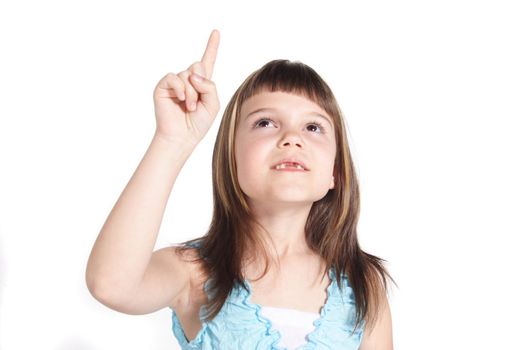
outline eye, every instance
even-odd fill
[[[309,126],[313,125],[313,126],[317,127],[317,128],[319,131],[319,133],[325,133],[325,129],[320,123],[313,121],[312,120],[309,124]]]
[[[259,127],[266,128],[266,126],[259,126],[262,125],[268,125],[266,124],[270,122],[274,124],[275,124],[275,121],[269,118],[260,118],[253,124],[253,128],[257,128]],[[325,129],[320,123],[313,121],[312,121],[308,123],[308,127],[314,126],[314,131],[316,133],[325,133]],[[317,130],[319,131],[315,131],[315,130]]]
[[[253,125],[254,129],[255,128],[259,127],[260,122],[270,122],[275,124],[275,123],[272,119],[266,118],[260,118],[262,119],[258,119]]]

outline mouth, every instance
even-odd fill
[[[310,171],[301,164],[296,162],[284,162],[276,165],[271,168],[271,169],[279,171],[299,171],[303,172]]]

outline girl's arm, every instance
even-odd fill
[[[176,75],[170,72],[159,81],[154,91],[154,103],[157,126],[154,137],[144,157],[106,220],[92,249],[86,269],[86,283],[93,296],[105,305],[122,312],[133,314],[149,313],[170,305],[182,295],[190,281],[190,266],[169,247],[152,253],[158,234],[170,192],[181,169],[193,150],[206,134],[220,108],[215,84],[210,79],[212,74],[219,42],[219,32],[213,29],[202,59]]]
[[[144,157],[105,222],[92,249],[87,265],[86,280],[90,292],[100,302],[117,311],[134,314],[151,312],[168,305],[182,292],[189,281],[188,267],[174,255],[173,248],[164,248],[152,254],[168,198],[176,178],[193,149],[193,145],[172,142],[155,135]]]

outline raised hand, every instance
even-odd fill
[[[220,108],[218,97],[215,84],[211,79],[218,50],[220,34],[218,30],[212,30],[205,51],[200,61],[196,61],[187,69],[182,71],[177,74],[169,73],[160,80],[154,91],[154,104],[157,127],[156,128],[156,135],[170,141],[197,144],[205,136],[217,114]]]

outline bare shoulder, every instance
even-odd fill
[[[365,324],[365,328],[361,344],[358,350],[393,350],[393,341],[392,322],[390,309],[387,295],[384,291],[381,295],[381,304],[379,308],[378,317],[372,328]]]

